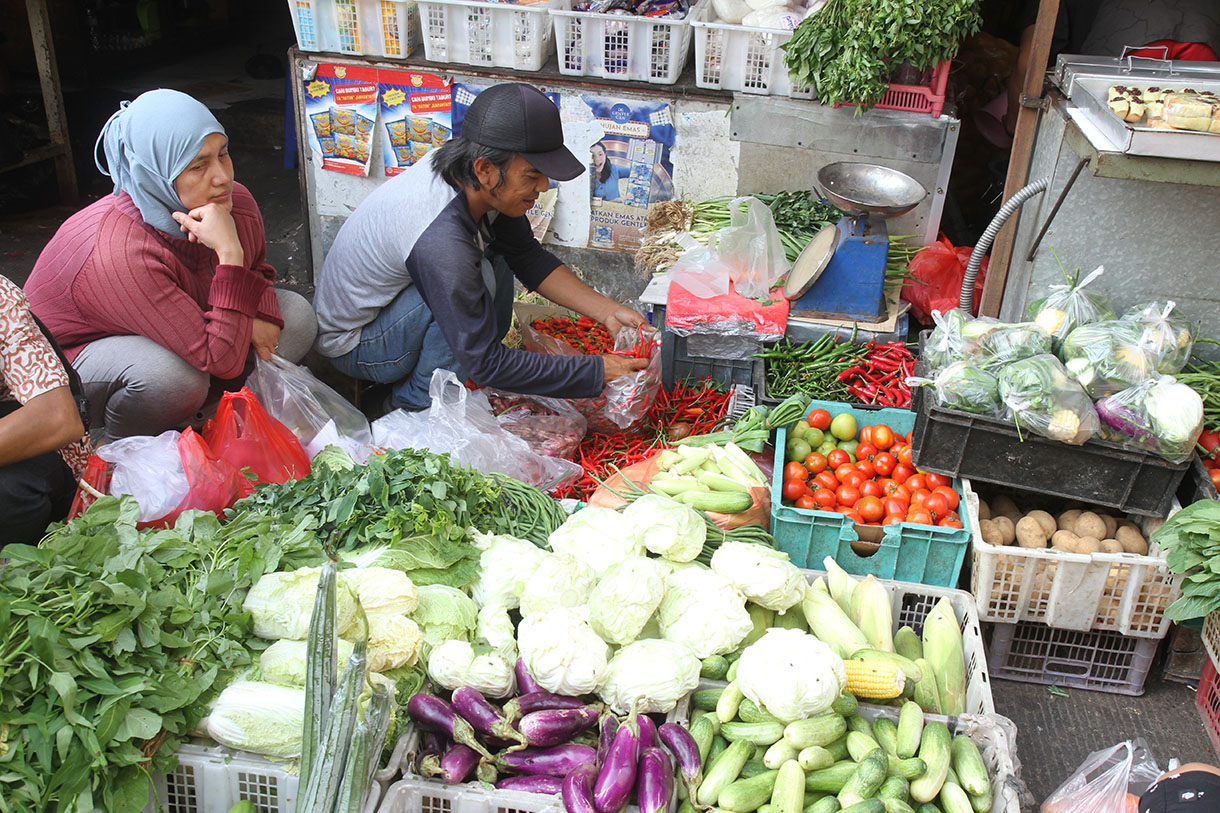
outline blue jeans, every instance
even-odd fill
[[[342,373],[356,379],[393,384],[390,399],[390,407],[412,410],[424,409],[430,405],[429,385],[435,369],[453,370],[461,382],[466,379],[430,310],[414,284],[405,289],[380,312],[375,319],[363,327],[356,347],[344,355],[331,359],[332,365]],[[492,295],[498,340],[505,336],[511,323],[514,289],[512,271],[502,256],[486,254],[481,262],[484,283]]]

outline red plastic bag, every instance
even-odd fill
[[[270,416],[249,388],[244,386],[238,393],[224,393],[214,418],[204,425],[204,438],[218,457],[229,462],[240,471],[247,469],[254,475],[257,483],[280,483],[290,479],[300,479],[310,473],[310,461],[297,437],[281,422]]]
[[[764,341],[772,341],[784,337],[791,304],[778,292],[768,304],[739,295],[730,282],[730,293],[709,298],[699,297],[678,283],[671,282],[668,294],[665,321],[667,329],[682,335],[703,332],[733,335],[755,336]]]
[[[918,279],[905,281],[901,297],[911,304],[911,311],[921,323],[932,324],[931,311],[936,310],[946,312],[958,306],[966,269],[972,252],[972,247],[956,247],[943,235],[939,240],[921,249],[909,264],[909,270]],[[976,280],[973,298],[973,313],[977,316],[989,259],[984,257]]]
[[[253,492],[253,484],[241,475],[237,467],[217,454],[200,435],[188,426],[178,439],[179,452],[189,486],[188,494],[175,509],[160,519],[145,523],[138,523],[137,527],[171,527],[183,511],[196,509],[219,514],[239,499]]]

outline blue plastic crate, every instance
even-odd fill
[[[776,538],[778,548],[788,553],[793,563],[802,568],[822,569],[825,556],[831,556],[847,572],[857,575],[873,574],[881,578],[955,588],[970,543],[970,517],[964,496],[957,509],[964,527],[960,529],[904,522],[882,527],[856,526],[850,518],[836,512],[802,509],[783,504],[781,492],[787,429],[783,426],[777,433],[771,499],[771,532]],[[915,413],[904,409],[870,407],[814,400],[808,409],[824,408],[834,416],[845,412],[854,415],[859,426],[885,423],[898,433],[909,434],[915,425]],[[955,478],[952,485],[960,497],[964,494],[961,481]],[[876,551],[862,556],[855,548],[867,549],[875,545]],[[861,538],[861,532],[879,539],[875,541]]]

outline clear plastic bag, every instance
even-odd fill
[[[766,299],[775,284],[790,268],[772,213],[765,203],[751,196],[732,199],[729,205],[730,225],[712,234],[706,246],[693,249],[683,254],[671,268],[671,279],[698,297],[709,298],[730,293],[730,279],[737,293],[750,299]]]
[[[1090,753],[1070,777],[1043,802],[1040,813],[1123,813],[1136,807],[1128,804],[1129,796],[1138,797],[1161,773],[1145,742],[1141,737],[1098,751]]]
[[[934,323],[934,327],[924,345],[923,354],[933,371],[939,370],[955,362],[963,359],[965,355],[965,340],[962,334],[962,329],[967,322],[971,321],[969,314],[959,308],[953,308],[943,313],[938,310],[932,311],[931,316]]]
[[[1092,398],[1101,398],[1132,386],[1157,374],[1158,358],[1144,339],[1144,326],[1134,320],[1118,319],[1083,325],[1072,331],[1064,341],[1060,351],[1066,369],[1085,389]]]
[[[1116,318],[1105,295],[1084,291],[1085,287],[1104,273],[1104,266],[1099,266],[1082,280],[1077,269],[1075,278],[1070,278],[1068,284],[1050,286],[1050,294],[1029,304],[1026,317],[1039,325],[1049,333],[1056,349],[1073,329],[1081,325]]]
[[[1000,416],[1006,412],[1000,399],[998,378],[970,361],[956,361],[942,368],[928,384],[933,387],[938,404],[945,408],[985,415]]]
[[[488,389],[486,393],[492,410],[500,426],[524,440],[535,453],[553,457],[567,457],[575,451],[587,431],[588,421],[565,400],[533,395],[524,395]]]
[[[305,446],[309,446],[327,423],[333,421],[338,434],[364,446],[372,442],[372,433],[368,421],[362,413],[333,389],[318,379],[304,366],[293,364],[278,356],[272,356],[270,361],[256,360],[255,368],[246,383],[269,414],[287,426]]]
[[[429,389],[431,405],[427,413],[407,413],[397,410],[374,423],[374,440],[386,448],[417,448],[450,455],[453,461],[485,473],[502,473],[543,489],[558,487],[584,475],[582,467],[570,461],[534,453],[526,441],[501,427],[497,421],[485,391],[468,391],[449,370],[439,369],[433,373]]]
[[[1100,424],[1092,400],[1079,384],[1071,378],[1058,358],[1049,354],[1042,354],[1011,363],[998,374],[1000,397],[1019,428],[1027,429],[1045,437],[1072,445],[1083,444],[1098,431]]]
[[[169,430],[155,437],[135,436],[119,439],[98,448],[97,455],[106,461],[114,464],[109,491],[113,495],[132,495],[139,505],[139,521],[152,521],[165,516],[186,497],[189,486],[178,447],[179,431]]]
[[[1014,362],[1039,355],[1050,354],[1052,350],[1050,334],[1040,326],[1032,322],[1011,324],[998,323],[993,325],[988,325],[986,331],[978,341],[975,356],[982,367],[995,374]]]
[[[1155,357],[1157,371],[1164,374],[1173,375],[1181,371],[1189,360],[1195,339],[1195,331],[1173,301],[1163,302],[1154,302],[1132,307],[1123,315],[1122,320],[1135,322],[1145,327],[1140,344]]]
[[[1134,386],[1098,400],[1096,406],[1098,416],[1106,428],[1106,437],[1156,454],[1174,463],[1184,462],[1193,455],[1196,443],[1204,428],[1203,403],[1199,395],[1191,388],[1178,382],[1170,375],[1145,380]]]

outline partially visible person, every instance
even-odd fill
[[[42,252],[24,288],[33,309],[51,331],[80,375],[93,409],[91,420],[107,441],[133,435],[155,435],[188,422],[221,390],[236,388],[252,368],[254,354],[268,360],[273,353],[297,363],[305,356],[316,334],[316,318],[306,298],[272,286],[276,272],[267,262],[262,216],[250,192],[235,180],[226,131],[204,105],[180,91],[162,89],[147,92],[121,107],[104,127],[97,143],[104,147],[106,166],[98,169],[114,179],[114,192],[67,219]]]
[[[605,143],[598,140],[590,149],[593,165],[593,197],[605,200],[618,200],[620,196],[619,180],[628,177],[628,172],[609,159]]]
[[[0,543],[37,544],[50,523],[64,519],[70,507],[78,479],[89,456],[89,444],[66,369],[33,317],[21,289],[7,279],[0,276],[0,519]]]
[[[1220,810],[1220,768],[1202,763],[1188,763],[1161,775],[1139,798],[1138,813],[1213,813]]]

